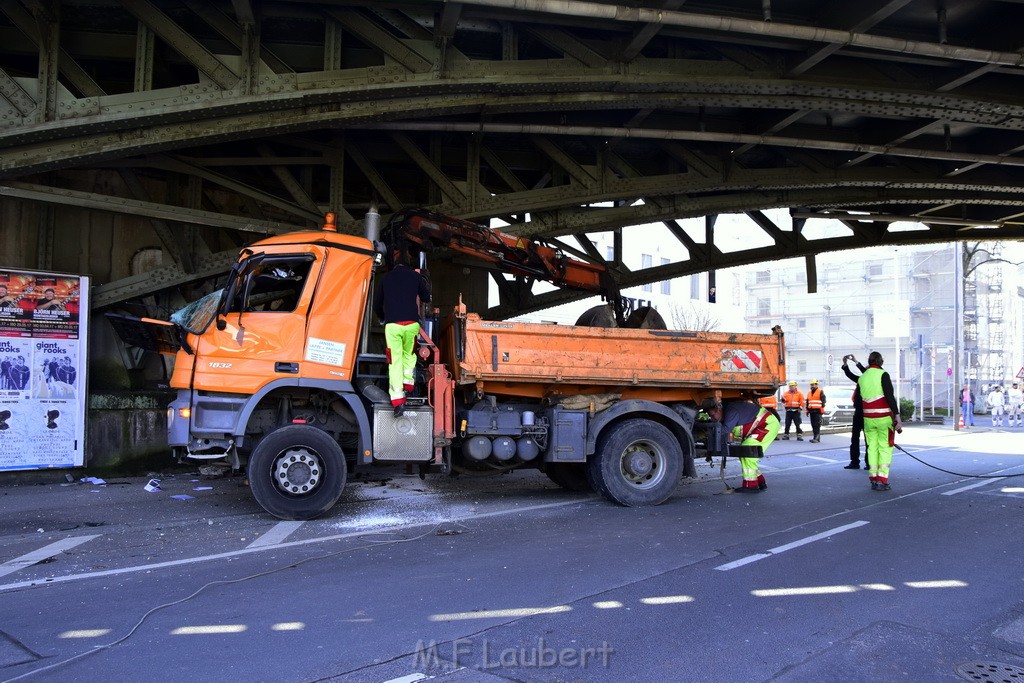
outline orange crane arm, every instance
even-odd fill
[[[414,209],[396,213],[389,221],[382,235],[384,242],[393,248],[404,240],[415,245],[422,251],[428,251],[435,247],[447,248],[495,265],[503,271],[515,275],[545,280],[558,285],[602,294],[616,305],[619,297],[618,290],[606,267],[569,257],[560,250],[538,241],[506,233],[469,221],[436,213],[425,209]]]

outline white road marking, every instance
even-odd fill
[[[817,460],[829,463],[837,463],[841,461],[830,458],[823,457],[806,454],[790,454],[798,457],[810,459]]]
[[[425,680],[431,677],[421,673],[416,673],[385,681],[382,683],[414,683]]]
[[[825,539],[842,532],[868,525],[868,521],[858,521],[839,527],[770,549],[766,552],[748,556],[735,561],[714,568],[721,571],[727,571],[802,546],[816,541]]]
[[[54,556],[62,552],[99,537],[99,534],[66,538],[48,545],[19,557],[0,564],[0,576],[4,576]]]
[[[997,479],[987,479],[964,486],[959,488],[944,492],[940,495],[947,496],[954,495],[966,491],[981,487],[992,483],[998,481]]]
[[[281,521],[264,534],[259,537],[247,546],[249,548],[256,548],[277,545],[281,543],[291,534],[305,523],[302,521]]]
[[[87,579],[143,572],[235,557],[260,552],[367,535],[378,536],[382,534],[424,527],[434,527],[442,524],[507,515],[580,504],[588,500],[584,498],[564,501],[556,503],[542,504],[423,522],[417,522],[370,530],[363,530],[254,548],[248,548],[208,555],[110,570],[104,570],[0,585],[0,592],[17,589],[43,586]],[[95,537],[77,537],[90,539]]]

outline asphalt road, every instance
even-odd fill
[[[351,483],[343,500],[323,519],[302,523],[280,522],[262,513],[239,479],[212,479],[185,474],[163,477],[160,492],[144,491],[145,479],[0,487],[0,681],[421,681],[893,681],[1022,680],[1024,673],[1024,593],[1019,531],[1024,509],[1024,478],[972,479],[940,472],[897,453],[889,492],[870,491],[866,472],[846,470],[848,435],[828,434],[821,443],[777,442],[762,465],[770,488],[762,494],[724,494],[717,468],[701,464],[699,480],[682,483],[669,502],[654,508],[623,509],[593,496],[564,492],[535,471],[485,479],[420,478],[386,468]],[[1024,430],[910,427],[900,442],[914,455],[953,472],[1024,475]],[[730,482],[739,480],[734,463],[727,468]]]

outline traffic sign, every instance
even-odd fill
[[[827,361],[827,365],[830,369],[832,367],[834,362],[834,358],[833,354],[829,353],[826,360]]]
[[[1024,366],[1022,366],[1020,370],[1018,372],[1016,376],[1016,377],[1020,379],[1024,379]]]

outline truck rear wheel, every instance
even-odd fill
[[[587,464],[588,478],[595,490],[611,501],[627,506],[657,505],[665,501],[675,490],[680,481],[683,457],[682,449],[671,431],[659,423],[645,419],[630,419],[607,428],[599,439],[596,452]]]
[[[248,475],[252,492],[258,503],[270,514],[285,520],[310,520],[322,515],[334,505],[342,494],[347,478],[346,462],[341,448],[331,436],[318,428],[306,425],[289,425],[272,432],[260,441],[249,458]]]
[[[577,492],[588,492],[593,490],[588,480],[585,463],[548,463],[545,468],[545,473],[552,482],[567,490]]]

